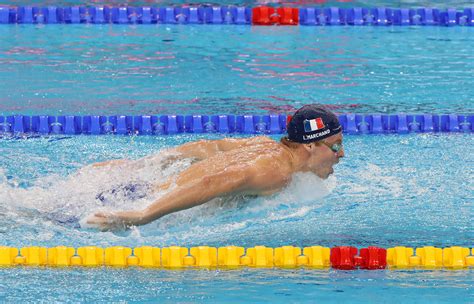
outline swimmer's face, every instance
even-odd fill
[[[342,146],[343,136],[342,138],[342,133],[338,133],[321,141],[309,144],[307,146],[310,153],[310,157],[307,164],[310,170],[311,171],[320,177],[324,179],[328,178],[334,171],[333,166],[338,163],[340,158],[344,157],[344,149]],[[338,152],[332,150],[332,148],[337,148],[337,144],[341,146]]]

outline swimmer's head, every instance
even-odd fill
[[[288,136],[282,140],[283,144],[305,150],[308,156],[305,165],[306,169],[313,172],[322,178],[326,178],[334,172],[333,165],[339,162],[339,158],[344,157],[344,150],[342,146],[342,128],[336,115],[325,107],[317,105],[306,105],[299,109],[289,118],[287,128],[288,132]]]
[[[341,133],[342,128],[337,117],[334,113],[322,106],[314,105],[306,105],[296,111],[293,116],[289,119],[287,127],[288,133],[288,139],[293,142],[300,143],[308,143],[320,141],[331,136]]]

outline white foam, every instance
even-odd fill
[[[97,197],[98,193],[109,190],[117,185],[129,184],[131,182],[157,183],[165,181],[171,176],[190,166],[192,160],[173,160],[165,153],[158,153],[137,162],[116,166],[95,167],[87,166],[68,176],[52,175],[40,178],[30,187],[25,189],[14,186],[6,177],[4,172],[0,169],[0,199],[3,203],[0,212],[0,221],[2,215],[18,223],[29,225],[54,225],[66,221],[70,218],[81,219],[81,227],[87,227],[84,220],[89,215],[99,211],[108,211],[142,209],[154,202],[161,193],[151,194],[141,199],[131,201],[125,197],[118,197],[111,205],[105,206]],[[162,232],[178,225],[204,225],[219,222],[219,228],[232,231],[241,229],[251,223],[263,223],[274,220],[282,220],[286,218],[302,217],[321,204],[321,199],[332,191],[336,184],[336,177],[324,181],[312,173],[297,173],[292,177],[292,182],[279,193],[267,197],[249,198],[238,196],[227,198],[219,198],[197,207],[164,217],[145,230],[154,229]],[[130,234],[135,238],[141,238],[142,228],[134,228]],[[188,232],[195,235],[199,229]],[[44,234],[45,239],[53,236]]]
[[[382,170],[382,168],[374,164],[370,163],[366,165],[368,167],[353,173],[357,175],[357,181],[342,181],[340,185],[341,187],[345,187],[350,190],[350,195],[354,197],[367,197],[367,195],[387,195],[396,198],[403,194],[403,189],[404,181],[393,175],[392,172]]]
[[[131,164],[116,166],[93,167],[87,166],[68,176],[50,175],[37,179],[31,187],[21,189],[15,181],[7,180],[4,170],[0,170],[0,200],[4,208],[21,217],[32,218],[44,216],[48,217],[57,214],[66,217],[81,217],[97,210],[115,210],[143,208],[156,198],[152,194],[132,202],[126,197],[114,196],[115,201],[109,206],[102,206],[102,202],[96,196],[103,191],[109,191],[115,187],[132,183],[154,184],[166,181],[171,174],[178,172],[189,166],[191,160],[179,160],[168,164],[165,157],[157,153],[153,158],[148,158],[141,161],[135,166]]]
[[[180,240],[188,240],[199,239],[203,236],[216,235],[216,230],[221,235],[235,234],[250,226],[264,226],[272,222],[305,217],[314,209],[319,207],[324,203],[322,198],[330,193],[334,188],[337,180],[334,176],[325,181],[311,173],[298,173],[293,176],[291,183],[280,192],[266,197],[248,198],[237,196],[225,199],[215,199],[203,205],[166,216],[153,223],[141,228],[146,232],[157,237],[156,241],[170,241],[178,235]]]

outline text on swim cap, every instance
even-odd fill
[[[330,130],[328,129],[322,132],[309,135],[303,135],[303,140],[309,140],[321,137],[330,133]]]

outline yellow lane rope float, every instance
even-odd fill
[[[259,246],[248,248],[234,246],[218,247],[199,246],[190,248],[174,246],[161,248],[148,246],[132,248],[119,246],[103,248],[94,246],[80,247],[76,249],[72,247],[61,246],[49,248],[35,246],[19,248],[0,246],[0,266],[4,267],[19,266],[38,266],[61,267],[79,266],[92,267],[108,266],[123,267],[168,268],[202,267],[207,268],[236,268],[241,267],[282,268],[305,267],[311,268],[360,269],[434,269],[438,268],[457,269],[465,269],[469,267],[474,267],[474,250],[466,247],[453,246],[446,248],[438,248],[429,246],[414,248],[400,246],[386,249],[377,247],[363,248],[359,250],[355,247],[343,246],[330,248],[319,246],[303,247],[285,246],[274,248]]]

